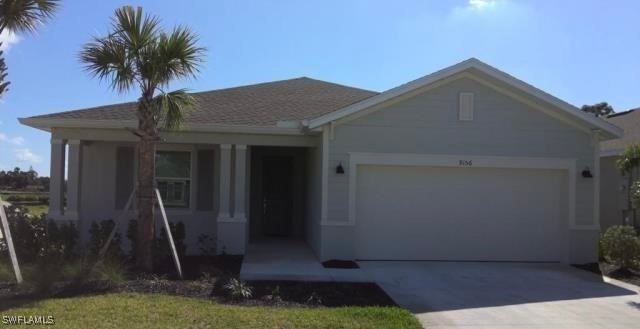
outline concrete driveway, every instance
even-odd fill
[[[423,262],[373,262],[359,262],[363,271],[380,285],[396,302],[412,311],[426,328],[631,328],[640,328],[640,296],[637,289],[632,291],[602,282],[601,278],[593,274],[561,264]]]

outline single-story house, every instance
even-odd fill
[[[630,224],[638,226],[640,223],[636,220],[638,211],[631,204],[629,199],[628,188],[631,184],[632,177],[621,172],[616,165],[616,162],[628,146],[640,143],[640,108],[613,114],[608,116],[606,120],[611,123],[623,129],[624,135],[619,139],[608,140],[601,143],[601,163],[600,170],[601,182],[600,186],[601,204],[600,211],[601,225],[601,229],[604,230],[614,225]],[[640,176],[637,173],[634,178],[639,180]]]
[[[380,93],[307,78],[301,78],[195,93],[200,106],[188,114],[182,131],[164,131],[157,147],[156,173],[159,186],[171,221],[182,221],[186,227],[187,253],[198,253],[197,240],[202,233],[217,238],[219,252],[243,255],[248,245],[269,239],[294,239],[304,241],[319,259],[509,261],[544,261],[578,263],[596,260],[596,240],[599,232],[599,142],[620,137],[623,130],[476,59],[472,58]],[[125,103],[19,119],[22,124],[51,132],[51,189],[49,217],[75,221],[85,229],[90,221],[117,217],[134,187],[136,167],[136,137],[125,128],[136,127],[135,103]],[[64,208],[65,157],[68,161],[66,204]]]

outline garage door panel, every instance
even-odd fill
[[[565,172],[558,170],[548,170],[387,166],[364,165],[357,168],[356,212],[356,254],[358,259],[499,260],[557,261],[563,256],[560,250],[564,250],[560,242],[566,229],[567,180]]]

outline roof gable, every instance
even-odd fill
[[[382,104],[396,100],[416,92],[421,92],[428,88],[442,85],[465,74],[469,77],[485,78],[490,85],[494,81],[504,84],[517,91],[537,100],[549,105],[548,107],[559,114],[564,114],[576,123],[601,131],[606,139],[619,137],[623,134],[619,128],[591,114],[582,112],[578,108],[489,65],[482,62],[475,58],[471,58],[462,62],[391,89],[336,111],[309,121],[309,128],[314,129],[329,123],[339,121],[348,121],[349,119],[366,115],[367,111],[374,111]],[[509,93],[509,90],[500,90],[504,93]],[[510,96],[518,96],[511,94]]]

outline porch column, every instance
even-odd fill
[[[247,145],[235,145],[235,185],[234,183],[235,191],[234,204],[233,219],[239,221],[246,221],[246,203],[245,199],[246,195],[246,161]]]
[[[231,144],[220,144],[220,175],[219,202],[218,221],[225,220],[231,219],[230,208],[231,178],[230,180],[231,172]]]
[[[246,145],[236,145],[235,150],[235,161],[233,182],[234,200],[234,206],[231,210],[230,203],[230,196],[232,192],[231,184],[232,180],[231,175],[231,145],[226,144],[220,146],[220,197],[219,214],[217,222],[217,252],[234,255],[244,254],[247,240],[246,233],[246,218],[244,206],[245,202],[245,177],[244,179],[246,164]],[[233,218],[231,213],[233,210]]]
[[[78,220],[80,211],[81,180],[82,164],[82,144],[80,140],[68,140],[68,164],[67,173],[68,177],[67,182],[67,205],[65,213],[65,219],[72,220]]]
[[[51,139],[51,152],[50,175],[49,209],[48,216],[51,219],[61,219],[64,213],[64,182],[65,160],[65,141],[60,139]]]

